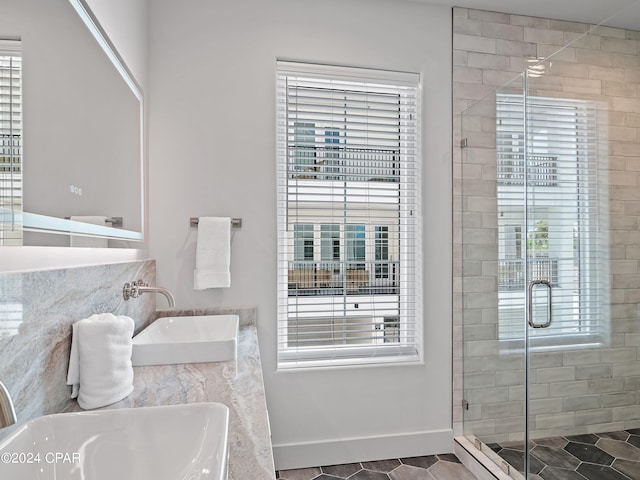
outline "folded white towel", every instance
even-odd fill
[[[104,238],[79,235],[70,235],[70,247],[83,247],[104,248],[108,248],[108,239]],[[104,216],[70,216],[71,220],[85,223],[89,223],[98,225],[107,226],[106,221],[108,217]]]
[[[93,409],[114,403],[128,396],[133,390],[133,370],[131,361],[134,321],[128,316],[116,316],[110,313],[92,315],[73,324],[71,351],[67,380],[67,384],[72,386],[71,398],[77,398],[79,406],[84,409]]]
[[[198,232],[196,252],[196,268],[194,272],[194,290],[200,290],[211,288],[221,288],[230,287],[230,238],[231,218],[200,217],[198,225]]]

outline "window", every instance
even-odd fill
[[[341,256],[340,237],[340,225],[336,224],[331,224],[329,225],[321,225],[321,258],[322,262],[321,266],[321,270],[326,270],[335,274],[340,274],[340,260]],[[325,282],[330,284],[333,282],[329,280]]]
[[[22,245],[22,228],[17,226],[16,213],[22,212],[23,199],[22,186],[22,74],[21,47],[19,41],[0,40],[0,216],[0,245]]]
[[[365,248],[365,225],[346,225],[346,250],[347,270],[365,270],[366,266],[364,262],[366,261]]]
[[[293,164],[294,169],[298,172],[311,172],[315,171],[316,160],[315,141],[315,124],[306,122],[296,122],[294,125],[294,132],[295,158]]]
[[[277,85],[278,255],[278,368],[408,361],[421,359],[421,308],[419,299],[420,263],[418,255],[419,220],[418,103],[419,75],[278,62]]]
[[[597,183],[603,166],[598,165],[598,109],[594,102],[530,96],[528,100],[527,137],[525,142],[523,96],[498,93],[497,102],[498,210],[499,339],[510,342],[523,340],[524,297],[525,281],[546,280],[552,285],[552,322],[549,328],[529,329],[531,348],[563,347],[604,342],[607,334],[608,278],[607,266],[608,248],[606,218],[599,213],[607,211],[607,190]],[[545,323],[549,298],[545,288],[533,296],[535,323]],[[528,208],[525,216],[525,194]],[[527,164],[525,170],[525,147]]]
[[[375,226],[375,260],[377,261],[375,267],[375,279],[389,278],[389,264],[387,263],[389,259],[389,226]]]
[[[299,268],[306,269],[310,267],[314,257],[314,230],[313,225],[303,224],[294,224],[294,246],[295,244],[294,255],[295,263]]]

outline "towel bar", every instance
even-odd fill
[[[123,225],[123,217],[112,217],[106,219],[105,222],[111,224],[112,227],[122,227]],[[72,218],[70,217],[63,217],[67,220],[69,220]]]
[[[110,224],[114,227],[122,227],[123,225],[123,217],[112,217],[107,219],[106,218],[106,223],[112,223]]]
[[[237,228],[241,228],[242,226],[242,218],[232,218],[231,221],[231,226]],[[190,226],[197,226],[199,222],[199,218],[197,217],[191,217],[190,220]]]

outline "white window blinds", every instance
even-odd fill
[[[280,368],[302,366],[348,364],[411,360],[420,359],[421,313],[419,302],[420,261],[418,253],[419,221],[418,107],[419,75],[278,62],[277,72],[278,269],[278,363]]]
[[[20,41],[14,41],[0,40],[0,220],[0,245],[22,245],[22,229],[16,225],[16,213],[22,212],[23,198],[22,167],[22,66]]]
[[[525,115],[522,95],[498,94],[497,101],[498,207],[499,261],[499,339],[521,341],[523,337],[525,262],[527,270],[527,281],[545,280],[551,283],[552,321],[549,328],[529,329],[531,347],[567,346],[603,342],[607,339],[608,321],[608,255],[607,196],[606,181],[606,166],[597,164],[604,155],[599,155],[598,110],[595,102],[530,96],[527,100],[527,125],[525,142]],[[539,324],[547,321],[549,296],[544,289],[533,297],[534,321]],[[525,226],[525,191],[527,212]]]

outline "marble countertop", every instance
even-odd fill
[[[126,399],[104,408],[121,408],[208,402],[218,402],[227,405],[230,411],[229,434],[229,480],[246,480],[250,479],[275,480],[275,473],[259,351],[256,326],[244,324],[238,332],[238,361],[134,367],[134,391]]]

